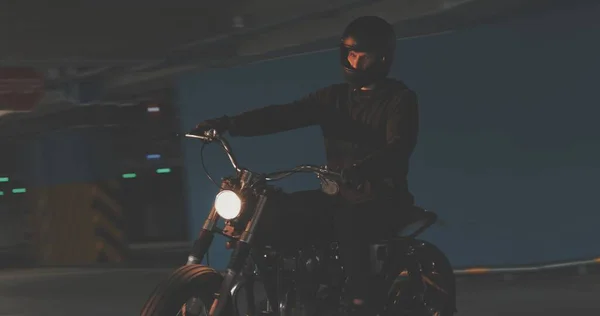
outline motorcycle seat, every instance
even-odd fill
[[[408,212],[406,223],[396,231],[396,237],[407,238],[413,238],[417,236],[423,232],[437,221],[437,214],[433,212],[427,210],[421,207],[415,205],[404,212]]]

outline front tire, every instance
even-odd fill
[[[141,312],[141,316],[168,316],[187,315],[182,310],[191,299],[198,300],[200,311],[199,315],[207,315],[214,300],[219,291],[223,279],[222,275],[215,270],[206,266],[194,264],[181,267],[175,271],[165,280],[158,285],[145,304]],[[233,316],[233,311],[230,297],[222,315],[223,316]]]

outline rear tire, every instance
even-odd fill
[[[147,300],[141,312],[141,316],[172,316],[181,315],[180,311],[186,302],[192,298],[197,298],[201,300],[207,311],[210,310],[215,297],[219,290],[223,279],[222,275],[212,268],[200,265],[186,265],[176,270],[165,280],[161,282]],[[231,301],[231,297],[229,297],[228,302],[223,312],[222,316],[233,316],[233,311]]]
[[[429,311],[417,312],[418,315],[448,316],[452,316],[457,312],[456,307],[456,289],[455,276],[451,265],[445,254],[432,244],[421,240],[414,240],[420,245],[415,248],[417,257],[422,270],[422,281],[425,286],[424,300],[428,308],[433,308]],[[414,312],[405,310],[402,301],[407,302],[401,298],[407,298],[406,294],[411,293],[410,286],[409,277],[406,270],[402,269],[401,274],[397,276],[389,295],[388,302],[390,309],[387,315],[401,316],[414,314]]]

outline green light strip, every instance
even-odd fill
[[[171,169],[169,168],[160,168],[156,170],[156,173],[160,174],[165,173],[170,173],[171,171]]]
[[[12,189],[12,193],[16,194],[21,193],[25,193],[26,191],[26,189],[24,188],[14,188],[16,189]]]
[[[0,177],[0,182],[9,182],[9,177]]]
[[[134,173],[125,173],[127,174],[123,174],[122,177],[126,179],[136,178],[137,175]]]

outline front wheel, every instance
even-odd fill
[[[218,294],[223,278],[219,273],[212,268],[200,265],[186,265],[176,270],[165,280],[158,285],[147,301],[142,309],[141,316],[207,316],[210,309],[215,298]],[[234,316],[231,300],[229,300],[221,316]]]

